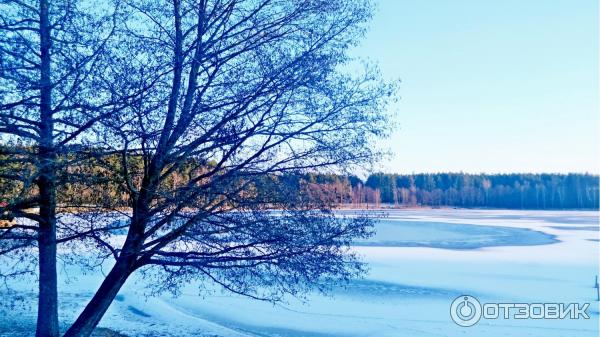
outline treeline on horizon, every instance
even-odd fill
[[[415,174],[406,175],[398,174],[376,173],[369,176],[364,181],[354,176],[328,175],[311,175],[309,179],[316,185],[312,189],[331,194],[338,198],[340,204],[367,205],[380,206],[384,204],[391,206],[410,207],[424,206],[439,207],[490,208],[519,209],[598,209],[599,201],[599,176],[590,174],[483,174],[449,173]]]
[[[269,200],[267,196],[285,190],[295,190],[307,200],[320,200],[335,205],[361,208],[374,207],[453,207],[476,208],[531,209],[599,209],[599,176],[590,174],[483,174],[449,173],[403,174],[373,173],[363,180],[354,175],[304,173],[281,175],[270,175],[258,180],[241,193],[245,199],[262,195],[261,200]],[[70,167],[59,176],[66,183],[58,189],[59,204],[70,204],[72,200],[93,204],[110,204],[115,207],[128,207],[130,203],[117,178],[123,170],[119,156],[113,154],[91,161],[86,165],[78,164]],[[190,160],[173,173],[164,183],[171,188],[185,185],[192,171],[205,169],[211,166],[210,162],[201,163]],[[22,192],[20,186],[3,178],[5,174],[18,170],[15,163],[0,168],[0,202],[8,202]],[[96,185],[85,187],[78,183],[78,177],[83,175],[95,177]],[[142,157],[131,157],[130,169],[141,165]],[[4,152],[10,147],[0,145],[0,159],[9,159]],[[96,151],[92,149],[72,148],[72,153]],[[32,151],[31,147],[21,147],[21,151]],[[265,205],[265,207],[278,207],[275,205]]]

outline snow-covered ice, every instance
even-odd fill
[[[144,297],[143,281],[134,276],[129,280],[99,325],[133,336],[392,336],[396,337],[443,336],[599,336],[598,304],[593,286],[595,276],[599,274],[598,212],[577,211],[528,211],[446,210],[391,210],[380,224],[375,237],[353,248],[369,263],[370,270],[365,279],[356,280],[344,288],[335,288],[329,297],[310,293],[304,301],[290,298],[284,303],[272,304],[217,292],[199,295],[196,285],[187,286],[179,297],[164,295],[157,297]],[[462,294],[473,295],[483,302],[524,303],[540,302],[555,303],[590,303],[590,319],[568,320],[482,320],[473,327],[459,327],[450,320],[450,305],[453,299]],[[73,268],[61,272],[61,316],[65,324],[81,310],[101,280],[101,272],[83,275]],[[35,310],[28,310],[27,305],[4,313],[0,323],[0,336],[27,336],[35,320]],[[35,292],[23,293],[24,298],[33,299]]]

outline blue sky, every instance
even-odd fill
[[[598,3],[593,0],[376,0],[378,9],[365,40],[354,52],[357,56],[378,63],[384,76],[389,79],[401,79],[400,100],[391,107],[397,116],[398,129],[385,144],[395,153],[381,164],[381,170],[400,173],[458,171],[476,173],[519,172],[598,172],[599,163],[598,70]]]

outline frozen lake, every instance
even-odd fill
[[[141,286],[134,277],[126,284],[100,325],[132,336],[392,336],[396,337],[443,336],[598,336],[598,303],[595,299],[594,278],[598,273],[598,214],[594,212],[501,211],[473,210],[398,210],[389,212],[377,226],[377,234],[371,239],[361,242],[354,248],[369,264],[370,270],[365,279],[353,281],[347,288],[336,288],[329,297],[310,293],[304,301],[291,298],[286,302],[275,305],[215,292],[198,296],[197,287],[190,286],[177,298],[166,295],[157,298],[144,296]],[[525,303],[539,302],[546,303],[590,303],[589,319],[569,320],[482,320],[473,327],[462,328],[453,323],[449,315],[451,300],[462,294],[474,295],[482,302]],[[100,275],[82,275],[75,270],[62,271],[61,311],[64,321],[73,319],[76,311],[81,309],[99,283]],[[0,336],[27,336],[35,319],[35,313],[25,305],[0,320]]]
[[[517,246],[544,245],[558,242],[554,235],[549,234],[524,228],[497,226],[483,226],[470,224],[404,220],[400,219],[386,219],[379,220],[376,226],[376,232],[374,236],[366,240],[356,242],[356,246],[393,247],[421,247],[455,249],[473,249],[498,246]]]

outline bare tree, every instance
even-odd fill
[[[215,282],[232,292],[262,299],[275,300],[286,293],[295,293],[313,287],[323,287],[327,280],[345,280],[361,272],[361,265],[347,249],[352,239],[368,235],[371,226],[368,219],[336,219],[330,211],[330,205],[320,200],[307,199],[293,175],[300,172],[339,171],[369,162],[378,154],[370,148],[370,139],[385,134],[387,117],[381,113],[385,101],[394,91],[393,86],[381,83],[376,71],[353,63],[346,53],[362,34],[372,11],[368,1],[265,0],[173,1],[132,1],[128,3],[127,29],[120,33],[122,50],[115,50],[114,83],[128,84],[122,95],[137,87],[150,87],[122,113],[104,124],[105,150],[112,154],[119,153],[121,161],[111,166],[131,206],[126,237],[116,246],[107,231],[97,230],[92,222],[82,234],[73,230],[73,236],[93,241],[114,257],[115,263],[96,293],[65,336],[89,336],[128,277],[139,268],[160,278],[154,284],[162,290],[171,290],[192,279]],[[171,183],[173,175],[184,176],[177,185]]]
[[[23,253],[27,247],[38,247],[39,285],[39,304],[36,336],[58,336],[57,287],[56,263],[57,245],[57,188],[75,177],[68,176],[66,168],[82,158],[79,150],[91,141],[91,128],[97,121],[113,112],[117,106],[109,91],[104,91],[105,97],[98,96],[97,87],[109,88],[100,81],[102,70],[102,51],[115,29],[115,6],[108,4],[94,8],[84,1],[74,0],[49,1],[45,0],[0,0],[0,139],[4,144],[0,150],[0,179],[14,188],[17,194],[0,208],[0,214],[4,219],[25,218],[30,221],[0,229],[0,254]]]
[[[73,228],[73,236],[94,242],[115,259],[114,265],[91,300],[65,336],[89,336],[128,277],[139,269],[158,278],[153,284],[162,290],[172,290],[190,279],[216,282],[229,291],[257,298],[275,300],[284,294],[325,286],[328,280],[346,280],[361,272],[362,266],[347,249],[352,239],[369,235],[369,219],[336,219],[330,211],[330,205],[299,193],[298,181],[288,177],[300,172],[344,170],[373,160],[376,153],[369,147],[371,138],[385,134],[387,117],[380,112],[394,88],[381,82],[376,71],[353,63],[346,53],[362,34],[372,11],[367,1],[291,1],[271,0],[173,1],[132,1],[128,3],[127,29],[120,33],[120,50],[114,50],[113,82],[127,84],[121,95],[126,96],[137,87],[150,87],[123,112],[104,122],[105,150],[112,154],[119,153],[121,161],[111,166],[131,205],[126,237],[116,246],[107,231],[93,222],[81,233],[82,227]],[[171,183],[173,175],[186,176],[177,184]]]
[[[394,87],[381,82],[376,70],[352,61],[346,51],[360,39],[372,11],[368,1],[264,0],[124,1],[122,15],[110,14],[121,4],[42,0],[30,2],[4,0],[0,2],[0,127],[3,139],[1,177],[20,192],[1,211],[3,217],[29,219],[2,230],[2,253],[16,252],[33,245],[39,248],[40,283],[37,336],[57,336],[56,246],[62,243],[94,243],[99,258],[114,257],[114,266],[66,336],[89,336],[128,277],[137,270],[158,277],[157,290],[174,290],[190,279],[214,282],[233,292],[264,300],[276,300],[287,293],[295,294],[313,288],[323,289],[334,280],[346,280],[361,273],[362,265],[348,249],[352,239],[370,234],[370,219],[338,219],[333,215],[329,201],[307,195],[299,174],[309,172],[339,172],[370,163],[378,154],[370,147],[371,139],[385,135],[388,117],[381,112]],[[77,197],[57,205],[57,190],[71,183],[94,190],[108,185],[124,198],[83,205]],[[80,217],[91,221],[61,221],[56,212],[73,206],[114,209],[114,213],[82,213]],[[120,213],[128,219],[115,225],[103,220]],[[127,201],[129,211],[116,207],[120,199]],[[119,228],[128,230],[125,237],[119,237]],[[99,180],[98,167],[104,172]]]

